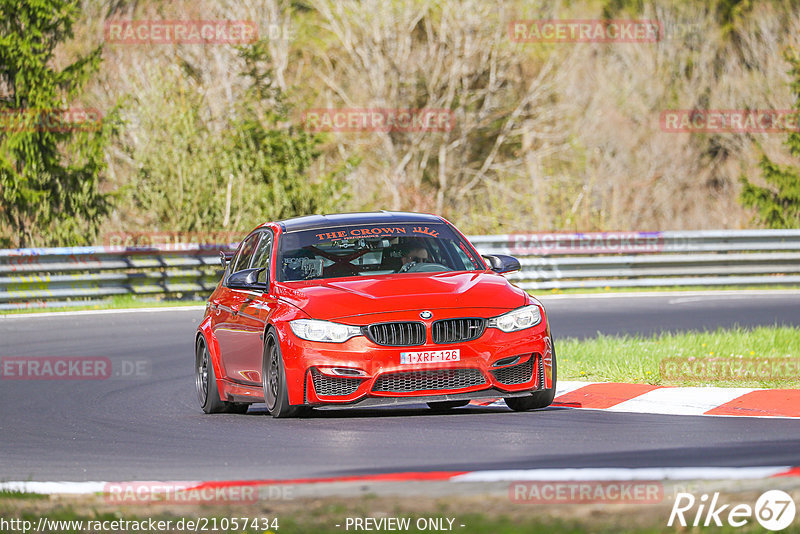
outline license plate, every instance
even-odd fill
[[[452,350],[426,351],[408,352],[402,352],[400,362],[402,364],[440,363],[460,361],[460,349],[454,349]]]

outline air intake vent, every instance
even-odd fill
[[[425,325],[420,322],[392,322],[390,323],[378,323],[370,325],[365,328],[367,337],[376,344],[386,346],[410,346],[423,345],[426,340],[426,334]]]
[[[417,371],[390,373],[379,376],[373,387],[374,392],[405,393],[428,390],[458,390],[484,384],[486,380],[478,369],[443,369],[441,370]]]
[[[312,378],[315,390],[318,396],[345,396],[354,394],[363,381],[361,379],[341,377],[333,377],[324,375],[312,368]]]
[[[500,383],[507,385],[514,385],[529,382],[533,376],[534,362],[539,359],[537,355],[533,355],[527,362],[520,364],[492,371],[493,374]]]
[[[432,334],[433,342],[439,344],[464,342],[479,338],[484,332],[486,323],[485,319],[479,318],[457,318],[455,319],[447,319],[435,321],[432,326]]]

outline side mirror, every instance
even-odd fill
[[[232,289],[250,290],[257,291],[267,291],[267,283],[258,282],[258,274],[265,269],[263,268],[254,268],[250,269],[247,269],[231,274],[228,279],[227,286]]]
[[[234,255],[234,253],[221,250],[220,250],[219,254],[220,258],[220,262],[222,266],[223,269],[226,269],[228,264],[232,259]]]
[[[486,259],[491,269],[492,270],[498,273],[507,273],[520,270],[521,266],[519,260],[511,256],[505,255],[484,255],[483,258]]]

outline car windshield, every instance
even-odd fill
[[[399,224],[395,225],[365,225],[337,227],[285,233],[280,239],[281,245],[278,260],[278,278],[283,281],[294,281],[353,276],[368,276],[385,274],[483,270],[483,266],[470,245],[446,224],[436,224],[424,226]]]

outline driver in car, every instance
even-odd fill
[[[401,260],[403,266],[409,265],[410,267],[417,263],[428,263],[429,258],[427,249],[420,245],[416,244],[412,244],[407,247],[402,255]]]

